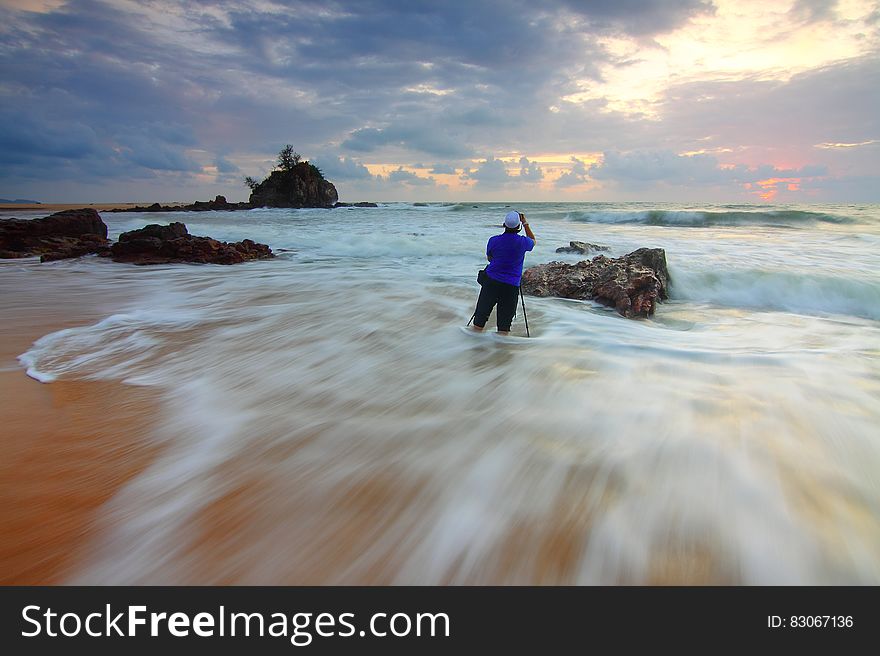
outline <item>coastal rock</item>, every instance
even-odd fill
[[[77,257],[91,253],[100,253],[108,249],[107,228],[96,210],[92,208],[83,208],[62,211],[42,218],[28,220],[24,219],[14,219],[0,220],[0,258],[15,258],[40,255],[42,262]]]
[[[354,203],[340,202],[336,202],[333,206],[334,208],[347,207],[364,207],[375,208],[379,206],[376,203],[372,202],[358,202]]]
[[[159,203],[154,203],[148,206],[138,206],[131,208],[117,208],[109,210],[111,212],[161,212],[184,211],[228,211],[252,209],[254,206],[247,202],[229,203],[225,197],[221,195],[217,195],[213,201],[197,201],[188,205],[172,206],[174,205],[164,206]]]
[[[568,246],[557,248],[555,252],[560,253],[570,253],[587,254],[592,251],[597,252],[606,252],[610,250],[609,246],[598,245],[590,243],[577,241],[570,241]]]
[[[147,225],[144,228],[120,234],[119,241],[110,247],[110,255],[114,261],[144,265],[188,262],[193,263],[236,264],[249,260],[275,257],[268,246],[248,239],[234,243],[221,242],[212,238],[190,235],[184,223],[176,222],[165,226],[154,224]]]
[[[594,300],[614,308],[623,316],[628,318],[649,316],[654,313],[657,302],[668,298],[669,277],[664,249],[641,248],[620,258],[609,258],[602,255],[573,264],[554,262],[530,268],[522,273],[522,292],[535,296],[554,296],[584,300]]]
[[[331,208],[338,202],[338,195],[335,185],[324,179],[318,168],[308,162],[302,161],[288,169],[272,171],[267,178],[253,188],[249,202],[254,207],[266,207],[299,208],[308,207]]]

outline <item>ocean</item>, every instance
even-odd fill
[[[66,582],[85,584],[763,584],[880,584],[880,207],[874,205],[772,206],[623,203],[387,203],[381,207],[160,214],[101,213],[113,236],[149,223],[185,222],[191,234],[268,243],[278,257],[234,266],[169,265],[137,268],[94,257],[40,264],[33,259],[0,262],[1,313],[38,312],[15,302],[23,289],[102,303],[95,320],[42,336],[19,357],[20,372],[50,385],[57,380],[99,380],[154,389],[160,402],[153,436],[159,455],[100,509],[100,526],[86,557]],[[485,246],[511,207],[525,213],[539,241],[525,265],[582,259],[554,251],[574,239],[609,246],[614,257],[645,246],[666,249],[672,295],[648,320],[628,320],[593,302],[524,297],[531,336],[526,338],[521,306],[509,337],[463,331],[474,309]]]

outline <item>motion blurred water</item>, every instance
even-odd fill
[[[553,252],[571,239],[609,245],[613,257],[643,246],[666,248],[673,294],[650,321],[630,321],[590,302],[526,298],[531,335],[527,340],[520,315],[509,338],[463,332],[475,304],[486,239],[497,233],[508,204],[399,204],[370,208],[163,214],[102,214],[113,235],[152,222],[184,221],[192,234],[268,242],[278,258],[232,267],[175,265],[141,268],[90,258],[46,264],[7,261],[0,269],[4,312],[15,307],[10,290],[64,284],[123,297],[114,313],[96,323],[45,335],[20,360],[37,379],[102,379],[155,387],[164,399],[155,439],[164,446],[157,460],[107,504],[89,562],[71,578],[74,583],[322,583],[821,584],[880,583],[880,208],[873,206],[774,207],[617,204],[521,204],[539,240],[525,265],[578,258]]]

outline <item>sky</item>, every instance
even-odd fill
[[[246,176],[263,179],[286,143],[321,169],[345,201],[624,201],[724,203],[880,203],[880,0],[364,0],[335,2],[252,0],[0,0],[0,198],[26,198],[46,202],[190,202],[223,194],[231,201],[247,200]]]

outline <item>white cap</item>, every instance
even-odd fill
[[[520,228],[520,214],[515,211],[510,211],[506,216],[504,222],[504,226],[508,228],[515,229]]]

